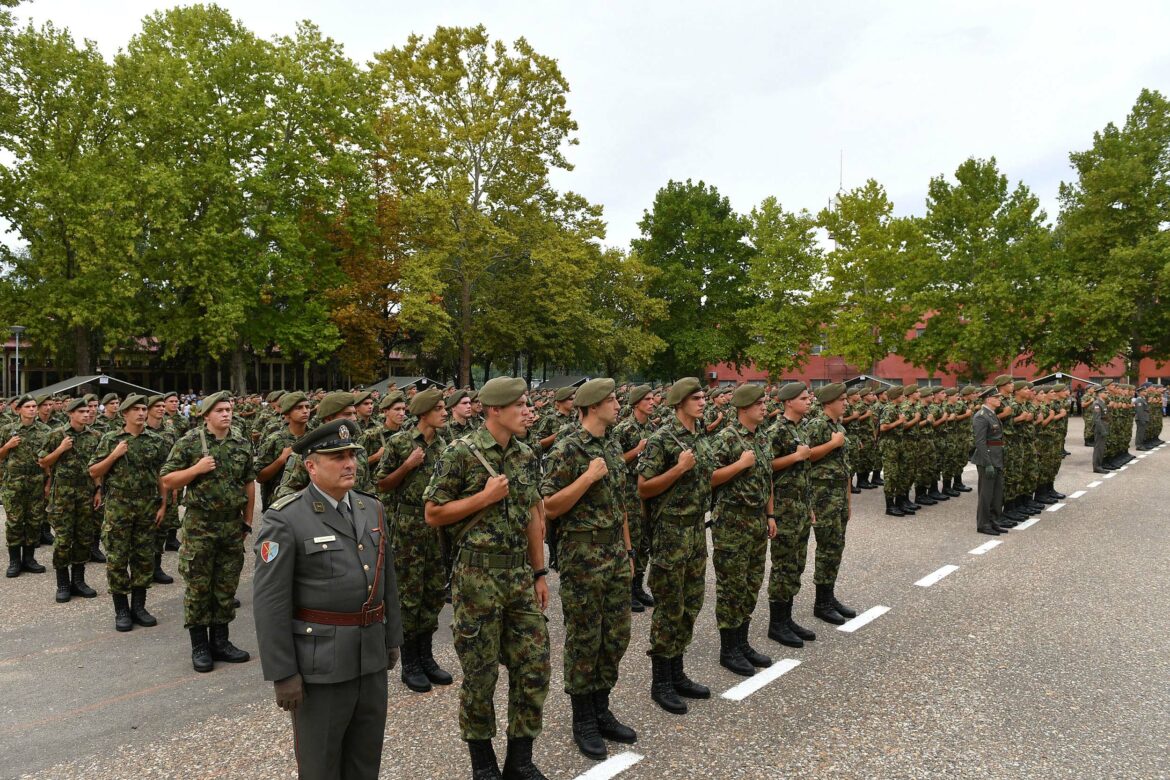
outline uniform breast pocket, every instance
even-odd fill
[[[343,545],[339,540],[319,541],[309,539],[303,541],[305,576],[312,579],[329,579],[339,575],[341,566],[340,557],[343,553]]]
[[[299,672],[303,675],[322,675],[332,673],[335,667],[336,650],[335,645],[336,626],[309,623],[293,619],[292,624],[296,657]]]

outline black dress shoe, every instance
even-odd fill
[[[1109,470],[1102,468],[1095,468],[1092,473],[1100,474],[1104,474],[1109,473]]]
[[[977,528],[977,533],[985,534],[990,535],[1000,535],[1000,532],[994,528]]]

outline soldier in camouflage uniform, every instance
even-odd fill
[[[172,584],[175,580],[162,569],[162,560],[168,535],[175,532],[179,526],[178,505],[179,493],[175,491],[167,496],[165,516],[157,531],[157,545],[154,558],[153,583],[158,584]],[[146,427],[164,440],[168,452],[179,437],[172,428],[165,424],[165,403],[162,394],[149,397]]]
[[[714,467],[702,421],[706,400],[698,378],[688,377],[673,383],[664,404],[675,411],[673,417],[652,435],[638,462],[638,493],[648,504],[653,532],[649,585],[657,601],[651,624],[649,653],[652,663],[651,698],[669,713],[684,714],[689,709],[680,697],[701,699],[710,698],[710,689],[691,680],[685,673],[683,656],[692,639],[694,624],[704,600],[707,553],[704,519],[711,502],[711,477]]]
[[[476,426],[472,418],[472,404],[469,391],[465,389],[454,390],[445,402],[449,415],[447,427],[447,437],[451,440],[461,437],[475,430]]]
[[[359,442],[365,449],[368,467],[377,473],[388,439],[403,429],[407,414],[407,405],[405,397],[401,392],[391,391],[379,401],[377,407],[383,414],[381,422],[377,424],[373,423],[364,428]],[[389,504],[383,498],[383,504],[390,508]]]
[[[261,442],[256,454],[257,480],[260,484],[262,508],[266,511],[273,501],[277,489],[282,481],[288,462],[293,454],[293,444],[306,433],[310,410],[310,404],[303,392],[281,393],[278,407],[282,424],[274,428],[266,427],[268,432]]]
[[[816,640],[816,635],[798,624],[792,619],[793,602],[801,586],[801,577],[806,566],[808,540],[813,518],[811,503],[811,488],[808,478],[809,452],[802,424],[811,404],[812,397],[803,382],[790,382],[780,388],[777,397],[782,406],[782,414],[769,432],[771,443],[770,463],[773,471],[774,511],[776,518],[776,533],[771,542],[772,567],[769,582],[769,638],[791,647],[803,647],[805,641]]]
[[[887,515],[898,517],[915,514],[909,506],[909,486],[906,437],[908,420],[906,416],[902,398],[904,389],[901,385],[895,385],[886,390],[887,401],[879,419],[879,446],[882,454],[883,486]]]
[[[109,431],[103,435],[89,462],[89,475],[100,483],[103,496],[103,541],[107,554],[107,578],[115,609],[115,629],[128,632],[136,624],[147,627],[156,626],[158,621],[145,609],[146,593],[153,579],[153,560],[156,543],[156,531],[165,514],[158,474],[168,452],[165,440],[146,427],[147,398],[131,393],[118,407],[125,422],[123,429]]]
[[[89,561],[90,547],[97,523],[96,505],[98,500],[88,469],[89,460],[101,437],[89,428],[90,410],[83,397],[67,403],[68,425],[51,432],[39,454],[41,466],[49,470],[51,480],[48,501],[48,516],[54,532],[53,564],[57,574],[56,602],[68,602],[73,595],[92,598],[98,594],[85,582],[85,564]]]
[[[576,419],[573,410],[573,397],[576,391],[575,387],[562,387],[555,392],[553,405],[551,411],[546,412],[537,423],[535,432],[541,446],[542,452],[547,452],[552,446],[559,432],[567,426],[572,425]]]
[[[433,638],[438,626],[438,618],[444,603],[446,572],[437,531],[425,523],[423,495],[441,453],[448,443],[443,436],[447,415],[440,391],[433,387],[415,395],[409,410],[418,422],[411,430],[397,432],[388,438],[381,452],[375,477],[379,498],[384,502],[391,525],[390,529],[395,568],[399,575],[398,586],[403,632],[401,680],[414,692],[430,691],[433,684],[450,685],[453,681],[451,674],[439,667],[433,656]],[[400,393],[387,395],[391,409],[403,404]]]
[[[120,418],[120,399],[116,393],[108,393],[100,400],[100,410],[91,426],[97,431],[103,435],[108,432],[122,430],[124,423]]]
[[[372,391],[364,390],[353,393],[356,417],[355,421],[360,429],[363,433],[372,427],[376,427],[379,423],[373,418],[376,402]]]
[[[814,581],[816,585],[815,616],[834,625],[840,625],[856,615],[855,611],[841,603],[835,596],[834,588],[844,549],[847,525],[850,516],[849,465],[844,427],[839,422],[845,408],[844,385],[830,384],[817,389],[815,396],[825,412],[822,416],[809,422],[806,429],[811,465],[809,476],[812,489],[812,510],[816,519],[814,527],[816,546]]]
[[[500,662],[509,670],[508,747],[503,776],[544,779],[532,762],[532,742],[541,732],[543,707],[550,679],[549,639],[544,611],[548,600],[539,490],[532,465],[535,455],[529,447],[512,439],[524,433],[527,410],[526,385],[524,380],[498,376],[485,383],[479,395],[488,412],[484,427],[453,442],[441,455],[424,495],[426,523],[434,527],[448,527],[455,560],[451,576],[454,644],[465,676],[460,693],[460,731],[469,748],[475,778],[500,777],[491,740],[497,730],[493,699]]]
[[[558,438],[547,457],[541,489],[549,517],[559,522],[560,589],[565,627],[564,668],[565,690],[571,700],[573,737],[582,754],[597,761],[609,755],[603,738],[629,744],[636,742],[636,732],[616,719],[609,706],[611,692],[617,682],[619,666],[630,641],[630,611],[627,602],[633,568],[632,550],[625,508],[625,466],[619,441],[607,433],[616,422],[619,410],[612,379],[603,378],[586,381],[574,394],[574,405],[582,416],[579,428]]]
[[[353,403],[353,393],[340,391],[327,394],[318,405],[314,419],[320,424],[341,419],[354,420],[356,413]],[[281,481],[274,494],[274,500],[303,490],[309,483],[309,476],[302,457],[293,452],[285,463],[285,469]],[[372,474],[371,474],[364,448],[356,452],[358,469],[355,481],[355,489],[365,492],[373,492]],[[310,419],[309,429],[315,428]]]
[[[630,415],[615,426],[613,434],[622,449],[626,472],[625,492],[627,517],[631,540],[631,547],[634,551],[634,572],[631,589],[631,609],[635,612],[643,612],[645,607],[653,607],[655,603],[651,595],[643,589],[643,580],[650,554],[651,531],[642,500],[638,497],[636,467],[638,458],[645,448],[653,427],[650,417],[654,409],[655,397],[649,385],[642,385],[631,389],[629,396],[631,406]]]
[[[735,390],[727,407],[736,410],[736,419],[716,433],[712,444],[714,505],[712,530],[713,560],[716,576],[716,616],[720,637],[720,665],[741,676],[753,676],[756,668],[771,667],[771,659],[752,648],[749,641],[750,618],[755,608],[766,565],[768,540],[776,536],[777,524],[773,509],[771,441],[763,427],[767,411],[763,385],[746,384]]]
[[[6,538],[9,554],[9,564],[5,575],[10,578],[19,576],[23,572],[44,573],[46,568],[35,560],[34,551],[40,540],[45,514],[45,493],[46,474],[39,462],[39,456],[51,431],[37,416],[38,405],[34,398],[28,395],[17,398],[14,404],[17,414],[16,419],[5,426],[0,436],[0,462],[4,466],[3,503],[6,514]]]

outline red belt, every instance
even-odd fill
[[[371,609],[366,609],[356,612],[336,612],[308,609],[297,609],[294,613],[295,619],[321,624],[339,626],[358,626],[365,627],[382,621],[384,614],[384,604],[380,604]]]

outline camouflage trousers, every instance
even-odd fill
[[[635,552],[635,567],[638,572],[644,571],[650,556],[651,539],[652,535],[649,520],[645,515],[643,501],[634,493],[627,497],[626,507],[627,511],[627,520],[632,548]],[[636,482],[636,477],[631,477]]]
[[[1005,501],[1034,493],[1036,479],[1036,452],[1034,438],[1027,434],[1018,434],[1006,440],[1005,453]]]
[[[97,513],[93,508],[93,483],[87,481],[79,484],[53,483],[47,511],[48,518],[54,532],[53,561],[54,569],[88,562],[91,544],[98,525]]]
[[[565,626],[564,681],[566,694],[575,695],[613,689],[618,678],[619,665],[628,647],[631,632],[630,605],[631,571],[623,540],[605,545],[587,541],[571,541],[563,536],[559,542],[560,592]]]
[[[1055,481],[1058,472],[1062,462],[1063,440],[1056,431],[1049,431],[1038,437],[1037,442],[1037,484],[1042,485]]]
[[[706,537],[702,515],[688,516],[663,516],[657,520],[652,544],[651,563],[648,584],[656,602],[651,622],[649,655],[671,657],[682,656],[692,640],[694,623],[702,607],[704,599],[707,556]]]
[[[801,577],[806,567],[808,542],[810,533],[810,508],[805,501],[795,498],[782,498],[777,495],[774,505],[777,521],[777,534],[771,541],[771,569],[769,581],[769,601],[785,601],[795,598],[801,588]]]
[[[170,532],[176,530],[180,527],[179,511],[179,503],[181,499],[181,491],[175,491],[168,499],[168,503],[166,513],[164,517],[162,525],[158,527],[156,535],[156,553],[163,553],[166,540]]]
[[[814,582],[819,585],[832,585],[836,581],[843,554],[849,510],[848,500],[849,488],[844,480],[837,479],[827,480],[813,479],[813,511],[817,520],[813,530],[816,542]]]
[[[720,629],[736,628],[750,618],[755,608],[764,575],[768,547],[767,522],[763,506],[757,509],[719,504],[716,508],[712,530],[712,559],[716,576],[716,619]]]
[[[235,618],[234,600],[244,562],[243,520],[241,510],[210,511],[187,507],[180,530],[179,571],[186,585],[184,597],[184,628],[206,625],[226,625]]]
[[[918,441],[918,454],[916,459],[915,478],[914,483],[916,487],[928,487],[933,485],[938,478],[940,470],[940,462],[936,436],[932,435],[925,437],[921,437]]]
[[[445,600],[446,571],[442,558],[437,530],[425,524],[422,508],[398,505],[393,517],[392,543],[404,637],[433,634],[437,629],[439,616]]]
[[[884,487],[884,493],[891,497],[907,494],[912,484],[912,465],[909,458],[910,448],[908,441],[899,436],[888,436],[881,440],[882,464]]]
[[[527,564],[507,569],[479,567],[457,560],[452,571],[453,634],[455,648],[464,674],[460,694],[459,722],[462,740],[492,739],[496,732],[494,693],[501,663],[507,668],[509,681],[507,733],[509,737],[536,737],[541,733],[543,705],[548,691],[551,673],[547,620],[536,601],[531,569]]]
[[[6,543],[10,547],[38,545],[41,533],[41,524],[46,520],[46,512],[44,492],[44,473],[39,471],[25,475],[9,474],[6,481],[3,502],[6,515]]]
[[[123,496],[113,491],[105,498],[102,537],[107,559],[107,578],[110,592],[116,594],[126,594],[133,588],[149,588],[153,580],[156,534],[155,517],[162,499],[158,496]]]

